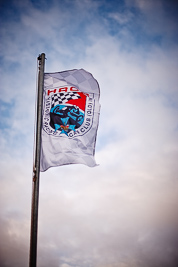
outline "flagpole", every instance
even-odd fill
[[[39,69],[38,74],[38,86],[37,107],[37,113],[36,130],[35,151],[35,158],[33,170],[33,177],[32,192],[32,196],[31,217],[31,225],[30,246],[30,252],[29,267],[36,267],[37,257],[37,241],[38,219],[38,211],[39,193],[39,189],[40,169],[40,165],[41,143],[41,136],[42,120],[43,98],[44,75],[45,58],[45,54],[43,52],[38,58],[38,65]]]

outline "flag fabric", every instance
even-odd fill
[[[96,166],[94,155],[95,155],[95,145],[99,119],[100,107],[99,101],[100,91],[98,83],[91,74],[83,69],[76,69],[67,71],[52,73],[44,73],[43,113],[42,137],[41,142],[41,150],[40,171],[46,171],[49,167],[58,166],[69,164],[84,164],[90,167]]]

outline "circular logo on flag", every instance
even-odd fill
[[[43,128],[46,133],[50,135],[57,136],[66,136],[70,138],[83,135],[88,132],[92,125],[93,119],[94,103],[94,99],[92,95],[85,94],[80,91],[75,87],[65,86],[67,87],[61,87],[57,89],[49,90],[46,91],[45,103],[44,104],[43,124]]]

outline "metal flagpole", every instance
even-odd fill
[[[31,226],[30,247],[30,252],[29,267],[36,267],[37,257],[37,241],[38,219],[38,213],[39,191],[39,187],[40,169],[40,165],[41,143],[41,137],[42,119],[43,97],[44,75],[45,58],[45,54],[43,52],[38,58],[38,65],[39,69],[38,74],[38,86],[37,107],[37,117],[36,126],[35,155],[35,159],[33,173],[32,197],[31,218]]]

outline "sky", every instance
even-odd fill
[[[95,154],[98,166],[93,168],[79,164],[51,168],[40,175],[39,215],[38,226],[38,246],[37,267],[178,267],[178,114],[178,1],[168,0],[63,0],[0,0],[0,7],[0,117],[0,267],[23,267],[29,265],[32,180],[36,89],[37,77],[37,56],[42,53],[46,53],[45,72],[56,72],[78,68],[82,68],[91,73],[100,85],[100,101],[101,107]]]

